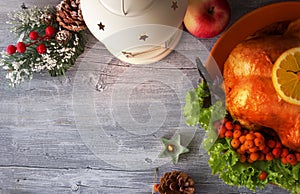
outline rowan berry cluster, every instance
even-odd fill
[[[292,150],[282,145],[279,139],[272,136],[267,136],[262,133],[258,131],[250,131],[241,127],[240,123],[234,123],[226,118],[223,123],[218,130],[220,138],[231,138],[231,144],[232,148],[236,150],[240,154],[239,160],[243,163],[245,162],[252,163],[259,160],[265,160],[270,161],[274,159],[281,159],[281,162],[284,164],[296,165],[300,160],[300,153]]]

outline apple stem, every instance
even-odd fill
[[[215,7],[213,6],[209,8],[208,11],[209,14],[212,15],[214,14],[214,11]]]

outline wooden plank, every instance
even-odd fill
[[[33,80],[13,89],[7,86],[8,82],[3,79],[4,71],[0,73],[0,193],[38,193],[104,193],[110,194],[115,193],[142,194],[151,193],[153,178],[154,168],[136,170],[120,168],[127,159],[121,157],[108,163],[102,158],[94,154],[98,150],[93,150],[83,137],[78,125],[83,121],[87,121],[86,126],[92,125],[94,121],[83,118],[82,114],[95,116],[106,133],[108,138],[113,139],[116,144],[104,144],[102,149],[112,152],[111,157],[120,155],[124,152],[131,152],[145,150],[155,154],[160,152],[162,146],[159,142],[159,137],[164,136],[170,137],[179,126],[184,102],[182,98],[190,87],[196,85],[199,78],[195,65],[186,59],[183,54],[188,55],[194,48],[195,39],[184,36],[177,52],[173,53],[163,60],[162,65],[153,65],[135,66],[122,63],[109,54],[105,47],[89,34],[89,42],[85,52],[78,60],[75,66],[67,72],[65,76],[54,78],[45,73],[41,74],[35,74]],[[190,174],[196,181],[196,193],[252,193],[247,189],[227,186],[219,180],[217,176],[211,176],[211,172],[207,163],[208,158],[204,150],[198,148],[204,133],[198,131],[189,146],[190,153],[182,156],[178,165],[167,163],[159,167],[159,178],[165,171],[178,170],[183,170]],[[14,39],[12,35],[7,36],[6,14],[16,9],[24,2],[28,6],[57,5],[58,0],[41,1],[25,0],[0,1],[0,48],[5,48],[7,44],[13,43]],[[275,0],[245,2],[232,0],[232,22],[248,11]],[[151,111],[151,104],[161,105],[166,117],[163,123],[159,126],[142,131],[135,127],[147,123],[153,118],[159,119]],[[118,126],[113,114],[124,106],[129,107],[132,117],[122,116]],[[113,96],[118,88],[130,88],[130,100]],[[256,193],[288,193],[272,185]],[[209,50],[217,38],[201,40],[201,44]],[[153,162],[155,158],[139,158],[147,168]],[[173,79],[175,75],[182,75],[181,79]],[[111,106],[111,99],[115,102],[118,106]],[[80,115],[76,110],[85,111]],[[201,48],[198,55],[206,49]],[[143,81],[144,76],[149,79]]]

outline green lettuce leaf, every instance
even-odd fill
[[[234,186],[244,186],[251,190],[255,191],[259,188],[262,188],[266,185],[271,183],[278,186],[283,188],[293,193],[300,193],[300,182],[299,178],[300,168],[300,162],[296,166],[292,166],[289,164],[283,164],[280,159],[275,159],[271,161],[257,161],[251,164],[247,163],[241,163],[239,160],[239,154],[231,147],[230,143],[231,139],[218,139],[210,149],[208,153],[210,157],[208,162],[211,168],[213,175],[219,174],[219,176],[226,184]],[[266,180],[260,180],[259,176],[262,171],[266,172],[268,175]]]
[[[226,113],[225,103],[221,100],[216,101],[212,105],[208,107],[204,107],[204,102],[210,100],[210,96],[209,89],[207,82],[203,81],[198,86],[195,90],[188,92],[186,96],[186,103],[184,109],[184,113],[186,121],[187,126],[196,126],[199,124],[207,131],[212,127],[212,123],[225,117]]]
[[[239,154],[231,147],[230,143],[231,139],[222,139],[218,138],[218,134],[212,126],[213,122],[218,120],[224,118],[226,114],[225,104],[222,100],[217,100],[208,106],[205,104],[210,96],[207,82],[201,82],[195,90],[189,92],[186,96],[186,104],[184,108],[184,113],[186,120],[186,124],[190,126],[197,126],[198,124],[202,126],[206,132],[206,137],[203,142],[203,147],[207,150],[210,157],[208,162],[211,168],[213,175],[218,175],[226,184],[234,186],[243,186],[255,191],[259,188],[262,188],[266,185],[271,183],[287,190],[293,193],[300,193],[300,179],[299,175],[300,171],[300,162],[295,167],[288,164],[283,164],[280,159],[275,159],[271,161],[257,161],[251,164],[247,163],[241,163],[239,160]],[[266,172],[268,175],[266,180],[259,180],[259,176],[262,171]]]

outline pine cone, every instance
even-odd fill
[[[160,183],[158,187],[158,190],[160,194],[193,194],[194,192],[194,182],[191,177],[189,177],[186,173],[179,171],[172,171],[174,172],[169,172],[165,173],[163,177],[160,179]]]
[[[84,21],[83,18],[80,6],[80,0],[63,0],[57,7],[56,18],[59,23],[59,25],[71,31],[79,32],[80,31],[86,29],[86,26]]]
[[[55,20],[55,14],[49,13],[45,13],[41,16],[41,20],[44,24],[48,25],[52,25]]]
[[[72,36],[72,34],[67,30],[62,30],[58,32],[55,37],[56,41],[60,44],[65,45],[69,42]]]

